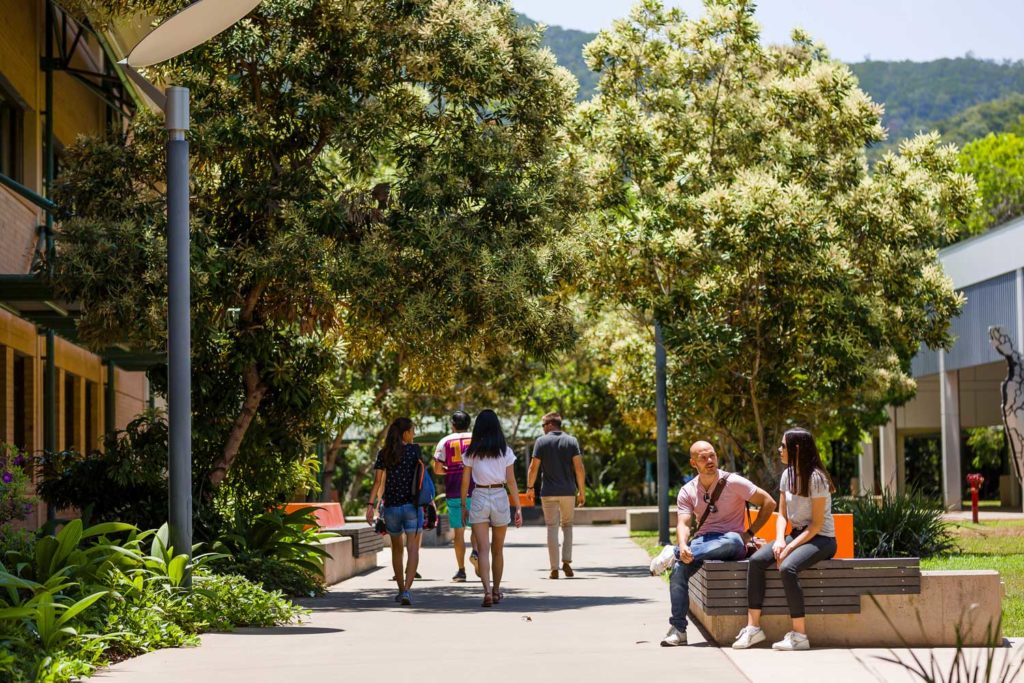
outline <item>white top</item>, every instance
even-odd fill
[[[483,458],[472,456],[464,456],[464,466],[472,468],[472,480],[478,486],[485,486],[506,483],[506,468],[517,460],[511,448],[506,447],[504,454],[500,456]]]
[[[831,510],[832,504],[828,481],[825,476],[820,470],[815,470],[812,474],[809,481],[810,495],[806,497],[793,494],[789,489],[789,467],[782,474],[780,482],[780,491],[785,495],[786,509],[786,515],[793,528],[799,529],[808,526],[812,520],[812,498],[826,498],[823,526],[817,535],[829,537],[835,537],[835,531],[834,522]]]

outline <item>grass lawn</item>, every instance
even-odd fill
[[[662,546],[658,544],[658,531],[638,531],[631,532],[631,536],[636,543],[648,553],[650,557],[656,556],[660,551]],[[662,576],[663,580],[668,581],[670,573],[666,571]],[[675,542],[675,531],[674,528],[670,531],[671,540]]]
[[[994,569],[999,572],[1007,590],[1003,600],[1003,632],[1006,637],[1024,637],[1024,521],[992,521],[975,525],[968,522],[956,522],[949,525],[960,550],[957,555],[922,560],[921,567],[926,570]],[[657,532],[633,532],[632,539],[653,557],[660,551]],[[663,577],[667,582],[668,572]]]
[[[1024,521],[992,521],[975,525],[968,522],[951,523],[950,527],[961,553],[952,556],[922,560],[922,570],[994,569],[999,572],[1006,589],[1003,601],[1003,632],[1006,637],[1024,637]]]

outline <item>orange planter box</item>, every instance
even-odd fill
[[[853,526],[853,515],[846,513],[841,514],[833,514],[837,545],[836,559],[852,559],[854,555]],[[779,513],[773,513],[770,519],[759,531],[757,536],[769,542],[774,542],[776,535],[776,525]],[[787,523],[786,530],[787,535],[791,530],[791,524]]]
[[[535,504],[535,497],[533,493],[518,493],[519,505],[522,507],[533,507]],[[515,506],[515,499],[511,493],[509,496],[510,505]]]
[[[318,523],[319,528],[339,528],[344,526],[345,520],[343,512],[340,503],[332,502],[320,502],[316,503],[288,503],[281,507],[285,513],[290,513],[303,508],[315,508],[314,513]]]

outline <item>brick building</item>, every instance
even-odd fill
[[[89,451],[101,447],[103,433],[121,428],[146,408],[151,396],[144,369],[161,359],[133,354],[126,346],[94,352],[75,342],[77,303],[56,300],[42,276],[43,256],[54,249],[53,205],[47,197],[52,179],[59,174],[61,150],[80,135],[100,132],[110,126],[121,126],[134,109],[133,94],[115,66],[116,33],[100,34],[64,13],[59,3],[48,0],[0,0],[0,157],[0,440],[34,454],[65,450]],[[46,521],[47,510],[40,504],[30,522],[34,526]]]

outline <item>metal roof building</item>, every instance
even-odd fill
[[[905,485],[904,444],[906,436],[941,433],[943,501],[948,510],[961,508],[964,477],[962,429],[1002,424],[1000,384],[1007,374],[1006,361],[990,346],[988,326],[998,325],[1008,332],[1019,351],[1024,345],[1024,217],[1020,217],[986,233],[953,245],[939,252],[940,262],[956,288],[966,296],[965,308],[950,326],[956,340],[950,351],[934,351],[923,348],[913,360],[912,372],[918,384],[917,396],[902,407],[889,407],[889,422],[879,429],[877,442],[864,445],[860,463],[861,493],[873,493],[875,480],[886,491],[902,491]],[[1011,475],[1004,483],[1004,502],[1020,506],[1019,486]]]

